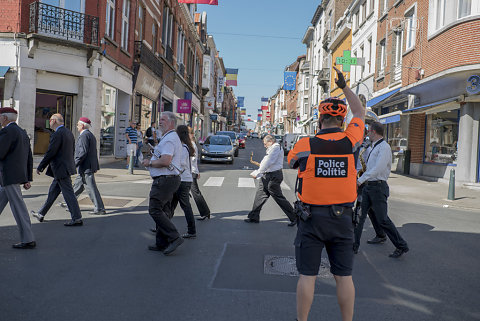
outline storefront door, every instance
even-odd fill
[[[73,120],[73,95],[42,92],[37,92],[36,96],[35,119],[34,153],[35,154],[43,154],[47,151],[51,132],[49,121],[50,116],[56,113],[60,114],[63,116],[66,128],[72,130]]]

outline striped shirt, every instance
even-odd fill
[[[125,133],[125,134],[129,136],[132,145],[137,143],[137,130],[129,126],[129,127],[126,128]],[[127,144],[129,143],[127,140]]]

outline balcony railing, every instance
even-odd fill
[[[185,76],[185,65],[182,63],[180,63],[178,69],[179,74],[183,77]]]
[[[140,41],[135,41],[135,62],[143,64],[147,67],[159,77],[163,79],[163,65],[159,58],[156,57],[153,52]]]
[[[172,64],[173,64],[173,49],[169,46],[167,44],[166,51],[166,60]]]
[[[69,10],[39,2],[34,2],[30,4],[29,33],[36,33],[57,38],[98,46],[99,44],[98,38],[99,18],[78,12]]]

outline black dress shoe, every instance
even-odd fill
[[[12,247],[18,249],[34,249],[36,246],[36,242],[34,241],[26,243],[21,243],[13,244]]]
[[[190,233],[186,233],[182,235],[182,238],[187,239],[191,239],[196,238],[196,234],[194,233],[195,234]]]
[[[206,219],[210,219],[210,214],[206,216],[203,216],[197,217],[197,221],[198,220],[202,221]]]
[[[81,226],[83,225],[83,221],[82,220],[79,220],[75,221],[71,221],[64,223],[64,226]]]
[[[249,218],[245,219],[244,218],[244,222],[249,223],[259,223],[259,220],[256,220]]]
[[[368,240],[367,241],[368,244],[382,244],[386,242],[387,238],[385,237],[382,238],[377,236],[372,239]]]
[[[297,220],[295,219],[296,220],[292,221],[289,223],[288,224],[289,227],[295,226],[297,224]]]
[[[158,251],[162,252],[166,249],[164,248],[159,247],[156,245],[149,245],[148,248],[149,250],[154,251]]]
[[[408,252],[409,250],[409,248],[399,249],[398,247],[393,253],[389,255],[389,257],[394,258],[398,258],[402,256],[403,254]]]
[[[44,220],[44,216],[37,212],[33,211],[31,211],[32,216],[34,216],[39,222],[43,222]]]
[[[90,211],[89,214],[94,215],[105,215],[107,214],[105,210],[100,210],[98,211]]]
[[[179,237],[172,242],[171,242],[163,252],[165,255],[169,255],[170,254],[177,249],[177,247],[183,243],[184,241],[185,240],[181,237]]]
[[[354,244],[353,246],[353,250],[354,254],[358,254],[359,249],[359,245],[358,244]]]

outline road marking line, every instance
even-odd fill
[[[147,180],[132,181],[132,183],[137,184],[151,184],[152,182],[152,180],[150,179],[145,179]]]
[[[291,190],[291,188],[283,181],[282,180],[281,187],[282,189],[287,190]]]
[[[238,187],[243,187],[252,188],[256,188],[255,183],[253,178],[239,178],[238,183]]]
[[[211,186],[218,187],[222,186],[224,179],[224,177],[209,177],[207,181],[202,185],[205,186]]]

